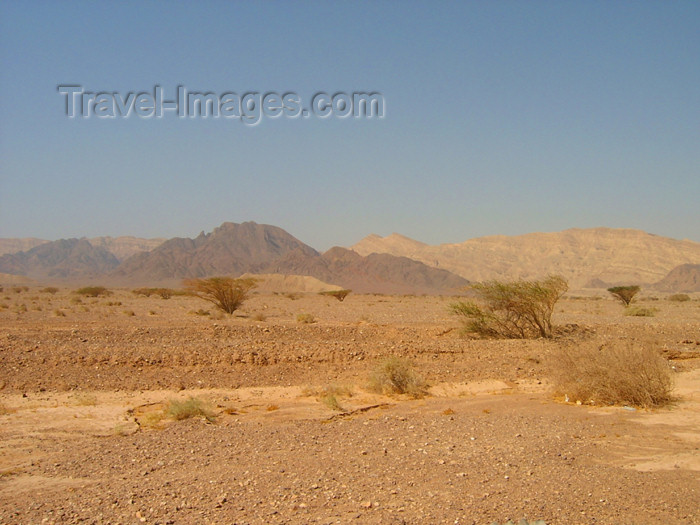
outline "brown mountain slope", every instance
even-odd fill
[[[0,257],[0,272],[17,275],[22,275],[37,280],[74,280],[100,276],[116,268],[119,263],[115,256],[103,248],[93,246],[87,239],[63,239],[42,244],[27,251],[14,254],[6,254]]]
[[[552,273],[560,274],[568,279],[572,288],[581,288],[595,279],[608,283],[653,283],[664,277],[669,271],[680,264],[695,263],[700,260],[700,243],[670,239],[631,229],[594,228],[590,229],[572,229],[554,233],[534,233],[517,236],[494,236],[471,239],[462,243],[433,246],[407,242],[398,243],[393,235],[384,240],[374,235],[361,241],[351,248],[359,254],[384,253],[409,257],[435,267],[444,268],[472,281],[495,279],[537,278]]]
[[[653,288],[667,292],[676,292],[687,293],[700,292],[700,264],[684,264],[672,269],[667,276],[657,283],[653,284]]]
[[[457,293],[468,284],[466,280],[445,270],[432,268],[420,262],[404,257],[399,257],[388,254],[374,254],[364,257],[350,250],[336,247],[329,250],[322,255],[310,256],[297,252],[293,252],[280,259],[268,268],[270,272],[309,275],[326,282],[333,283],[360,293],[413,294],[452,294]]]
[[[219,274],[236,275],[246,272],[257,272],[274,260],[292,251],[297,250],[306,255],[317,255],[316,251],[278,227],[250,222],[239,224],[226,222],[209,234],[202,233],[194,239],[176,238],[166,241],[151,251],[134,255],[122,263],[109,277],[117,280],[132,283],[140,282],[149,283],[186,278],[210,276]]]

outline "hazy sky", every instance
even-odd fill
[[[0,1],[0,237],[58,238],[106,235],[153,237],[192,236],[227,222],[255,221],[279,226],[317,249],[353,244],[369,233],[400,233],[428,243],[459,242],[477,236],[600,226],[637,228],[669,237],[700,239],[700,2],[485,1],[477,2],[38,2]],[[172,111],[161,118],[67,118],[65,100],[57,85],[82,85],[85,91],[130,94],[162,88],[167,98],[174,98],[179,84],[191,92],[297,93],[306,107],[315,93],[377,91],[385,97],[384,118],[264,118],[254,127],[235,119],[178,118]]]

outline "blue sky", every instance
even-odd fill
[[[62,238],[101,235],[155,237],[192,236],[227,222],[253,221],[277,225],[319,250],[355,243],[369,233],[400,233],[428,243],[459,242],[476,236],[601,226],[638,228],[663,236],[700,240],[700,2],[537,2],[502,1],[460,2],[18,2],[0,2],[0,237]],[[298,93],[306,106],[315,92],[378,91],[385,97],[385,116],[381,119],[264,118],[254,127],[232,119],[125,118],[67,118],[58,84],[81,84],[86,91],[121,93],[151,91],[158,84],[171,96],[180,84],[191,91]]]

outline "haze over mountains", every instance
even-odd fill
[[[114,285],[158,285],[178,286],[183,278],[250,273],[309,276],[329,284],[352,289],[357,292],[450,294],[458,292],[471,280],[538,278],[551,274],[560,274],[569,280],[570,289],[601,288],[619,284],[638,284],[669,292],[700,292],[700,243],[670,239],[635,230],[602,228],[569,230],[553,233],[535,233],[517,236],[494,236],[471,239],[461,243],[432,246],[395,233],[386,237],[371,234],[350,249],[335,247],[322,254],[278,227],[247,222],[242,224],[228,223],[194,238],[152,239],[99,237],[92,239],[65,239],[51,242],[38,239],[0,239],[0,249],[16,251],[0,256],[0,273],[24,276],[40,281],[99,282]]]

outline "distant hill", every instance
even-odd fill
[[[93,246],[87,239],[63,239],[56,241],[43,243],[27,251],[0,256],[0,272],[9,274],[25,276],[37,280],[73,280],[101,276],[111,271],[118,266],[119,262],[116,257],[104,248]]]
[[[662,280],[654,284],[653,288],[662,291],[676,293],[687,293],[700,292],[700,264],[686,264],[675,267]]]
[[[290,252],[297,250],[306,255],[317,255],[316,251],[278,227],[250,222],[239,224],[226,222],[208,234],[202,233],[194,239],[184,238],[174,238],[166,241],[151,251],[134,255],[123,262],[109,277],[130,282],[150,282],[217,275],[239,275],[246,272],[258,273],[273,261]]]
[[[0,238],[0,256],[7,254],[11,254],[29,250],[39,245],[44,244],[51,241],[35,238]]]
[[[359,254],[384,253],[411,258],[437,268],[443,268],[472,281],[495,279],[539,278],[549,274],[559,274],[568,279],[571,288],[583,288],[594,283],[627,284],[651,284],[661,279],[677,265],[700,262],[700,243],[670,239],[631,229],[594,228],[590,229],[571,229],[554,233],[534,233],[517,236],[493,236],[471,239],[461,243],[431,246],[394,234],[384,238],[373,234],[351,247]]]
[[[365,257],[345,248],[335,247],[320,255],[309,255],[293,252],[282,258],[269,267],[270,271],[313,276],[323,281],[334,283],[359,293],[416,294],[458,294],[467,285],[468,281],[445,270],[432,268],[420,262],[404,257],[399,257],[386,254],[372,254]]]
[[[147,239],[128,236],[112,237],[107,236],[87,239],[93,246],[104,248],[111,253],[120,261],[142,251],[149,251],[162,243],[166,239],[159,238]],[[35,238],[2,238],[0,241],[0,255],[11,254],[27,251],[37,246],[51,242],[47,240]]]

